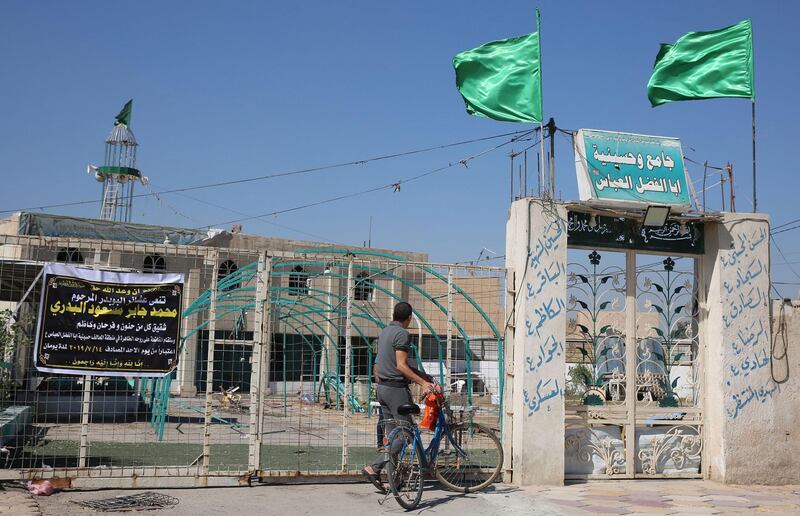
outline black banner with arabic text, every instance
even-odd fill
[[[639,221],[616,217],[596,216],[593,222],[589,214],[569,211],[567,228],[568,232],[568,245],[577,247],[629,249],[657,252],[668,254],[674,253],[700,255],[704,253],[704,224],[700,222],[686,222],[683,226],[675,221],[669,221],[661,228],[643,227]]]
[[[93,270],[57,264],[47,264],[45,274],[35,348],[35,365],[41,371],[71,374],[88,374],[108,376],[160,376],[175,368],[178,357],[182,303],[183,277],[179,274],[147,274],[123,273]]]

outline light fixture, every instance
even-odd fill
[[[597,225],[597,219],[596,215],[592,214],[590,217],[589,223],[589,227],[591,228],[595,228]]]
[[[685,221],[681,221],[679,225],[679,233],[681,236],[685,236],[689,234],[689,230],[688,229],[687,224]]]
[[[663,227],[670,213],[670,206],[654,205],[649,205],[646,210],[644,217],[643,224],[644,227]]]

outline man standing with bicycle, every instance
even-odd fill
[[[385,424],[384,435],[389,435],[395,426],[394,421],[403,420],[413,423],[412,415],[400,415],[397,410],[401,405],[413,403],[409,387],[412,382],[420,385],[426,394],[434,391],[433,378],[409,364],[409,353],[411,349],[411,336],[407,330],[412,320],[413,308],[408,302],[399,302],[394,306],[392,322],[383,329],[378,339],[378,347],[375,365],[378,382],[376,386],[377,398],[383,412]],[[372,464],[364,467],[361,473],[383,493],[385,489],[380,479],[380,474],[388,460],[388,453],[392,451],[387,449],[385,453],[380,454]]]

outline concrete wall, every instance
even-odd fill
[[[511,451],[512,482],[519,485],[562,485],[564,478],[564,406],[565,358],[564,347],[567,323],[566,294],[567,233],[565,222],[567,214],[564,206],[531,199],[523,199],[512,204],[507,225],[506,264],[513,271],[516,300],[512,322],[514,329],[507,364],[509,379],[506,383],[506,411],[511,413],[504,430],[505,449]],[[543,348],[549,359],[540,365],[536,359]]]
[[[789,302],[774,301],[772,313],[773,321],[773,333],[771,350],[772,372],[776,381],[780,382],[780,394],[775,400],[772,410],[769,428],[765,428],[765,434],[770,437],[765,440],[769,449],[768,462],[771,467],[764,482],[756,483],[783,484],[800,484],[800,417],[800,299]]]
[[[19,231],[19,226],[20,212],[16,212],[11,215],[3,219],[0,219],[0,234],[5,235],[17,235]]]
[[[455,286],[468,294],[484,311],[495,326],[500,329],[504,323],[503,316],[503,308],[500,303],[504,277],[499,275],[489,276],[469,276],[463,269],[453,268],[453,275],[454,292],[453,299],[453,318],[457,320],[466,333],[471,337],[494,337],[494,332],[489,325],[471,304],[461,295],[456,292]],[[447,320],[447,314],[433,304],[429,302],[424,305],[424,317],[439,334],[446,334]],[[443,281],[430,275],[426,275],[424,287],[428,294],[439,301],[443,306],[447,307],[447,280]],[[442,275],[446,276],[446,272],[442,271]]]
[[[704,357],[706,368],[704,400],[706,476],[717,481],[740,484],[773,484],[796,483],[800,481],[800,442],[797,438],[800,431],[800,375],[796,376],[798,368],[798,357],[789,352],[789,379],[784,383],[775,382],[785,376],[786,362],[773,358],[770,322],[770,259],[769,220],[765,215],[726,213],[721,224],[707,224],[706,251],[702,267],[703,282],[707,292],[704,329],[706,353]]]

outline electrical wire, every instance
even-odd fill
[[[169,203],[160,197],[159,193],[153,190],[154,185],[148,181],[144,183],[144,186],[162,207],[166,207],[170,209],[174,214],[196,223],[200,221],[185,214]]]
[[[707,167],[707,168],[719,171],[726,171],[725,167],[721,167],[710,165],[705,164],[707,163],[702,163],[695,160],[685,155],[683,156],[684,160],[688,161],[699,166]]]
[[[777,229],[800,222],[800,218],[798,218],[785,223],[779,224],[781,225],[773,226],[772,229],[773,231]]]
[[[779,310],[777,331],[773,331],[773,336],[771,340],[770,359],[770,371],[772,379],[775,383],[781,384],[788,381],[790,374],[789,367],[790,363],[788,357],[788,330],[785,311],[787,303],[783,300]],[[786,367],[785,375],[781,379],[776,378],[774,368],[776,360],[785,361]],[[783,349],[781,354],[776,353],[779,339]]]
[[[458,165],[462,165],[467,167],[469,162],[517,141],[535,131],[531,130],[523,133],[516,137],[479,153],[420,174],[391,183],[377,186],[360,191],[343,194],[338,196],[279,210],[264,214],[235,219],[199,227],[194,229],[203,229],[215,226],[222,226],[254,219],[273,216],[305,209],[346,199],[364,195],[387,189],[391,189],[397,193],[402,185],[415,181]]]
[[[529,150],[537,145],[541,142],[541,136],[539,140],[538,140],[534,143],[518,152],[513,152],[510,157],[514,158],[525,153],[528,149]],[[533,131],[533,133],[540,131],[541,127],[536,127]]]
[[[234,185],[316,172],[346,167],[402,157],[474,143],[510,136],[521,135],[529,135],[532,131],[518,131],[468,140],[396,153],[378,156],[369,158],[282,172],[247,178],[172,189],[156,192],[132,195],[132,198],[148,197],[157,194],[161,195]],[[42,210],[47,209],[99,203],[98,199],[87,200],[47,205],[40,205],[27,208],[3,209],[0,213],[10,213],[20,211]]]
[[[793,274],[800,280],[800,275],[791,265],[780,247],[775,239],[771,237],[770,243],[774,245],[776,249],[784,260],[780,265],[786,265]]]
[[[346,245],[323,236],[308,232],[295,228],[264,219],[263,217],[257,217],[258,220],[264,223],[291,231],[296,233],[301,234],[323,241],[339,245]],[[250,216],[249,214],[236,210],[227,206],[218,204],[198,198],[182,193],[176,194],[196,202],[197,202],[243,216]],[[195,223],[201,223],[197,219],[192,219]]]
[[[774,236],[775,235],[790,231],[797,230],[795,229],[800,229],[800,225],[796,225],[791,227],[785,228],[778,231],[774,231],[770,233],[770,234]]]
[[[455,265],[476,265],[481,262],[492,261],[498,260],[505,259],[505,255],[499,255],[497,256],[482,258],[478,260],[470,260],[458,261],[452,263]]]

